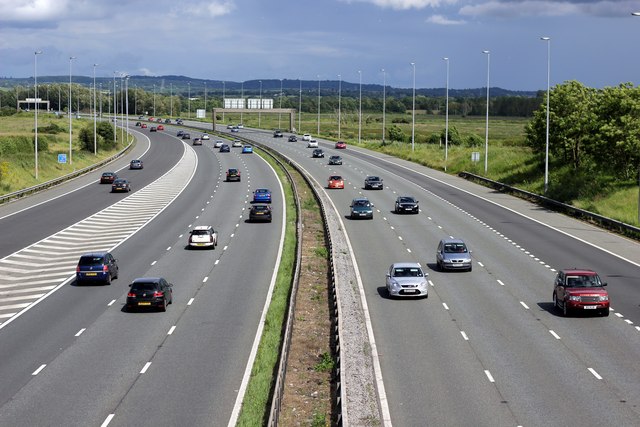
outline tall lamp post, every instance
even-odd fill
[[[411,141],[412,151],[414,151],[415,147],[415,62],[412,62],[411,64],[413,72],[413,78],[412,111],[412,128]]]
[[[70,166],[72,163],[72,60],[77,58],[74,56],[69,56],[69,89],[68,104],[69,126],[69,160]]]
[[[35,110],[35,145],[35,177],[38,181],[38,106],[39,108],[38,99],[37,74],[37,55],[42,54],[42,51],[34,51],[34,88]]]
[[[320,104],[321,100],[320,95],[320,77],[321,76],[317,75],[318,83],[318,105],[317,124],[317,134],[319,137],[320,133]]]
[[[225,81],[221,82],[223,83],[223,105],[222,120],[224,124],[224,101],[226,94],[226,85]]]
[[[190,84],[190,82],[188,82],[188,117],[191,118],[190,115],[190,111],[191,111],[190,107],[191,103]]]
[[[156,86],[154,82],[153,87],[153,115],[155,118],[156,114]]]
[[[241,85],[241,90],[242,106],[240,123],[243,124],[243,111],[245,107],[244,96],[244,82],[242,82]],[[224,103],[223,106],[224,108]]]
[[[384,145],[385,141],[386,119],[386,72],[384,68],[381,69],[381,70],[383,74],[383,114],[382,135],[382,144]]]
[[[550,53],[551,37],[541,37],[540,40],[547,42],[547,72],[546,115],[546,134],[545,157],[545,164],[544,187],[544,191],[545,195],[547,194],[549,182],[549,126],[550,104]]]
[[[638,184],[639,188],[638,199],[638,222],[640,225],[640,163],[638,166]],[[640,12],[634,12],[630,14],[633,16],[638,17],[640,16]]]
[[[116,77],[117,71],[114,71],[113,74],[113,119],[114,127],[113,125],[114,133],[114,141],[118,142],[117,141],[117,116],[116,118],[117,110],[117,104],[116,83]]]
[[[205,114],[205,118],[206,120],[207,104],[207,85],[205,80],[204,85],[204,104]]]
[[[259,101],[259,122],[258,126],[260,129],[261,123],[261,118],[262,100],[262,82],[260,79],[259,84],[260,84]]]
[[[173,98],[172,83],[170,83],[170,116],[173,117]]]
[[[97,120],[96,97],[96,84],[95,82],[96,78],[95,74],[96,70],[96,68],[99,64],[94,63],[93,66],[93,101],[94,113],[93,111],[94,119],[94,127],[93,131],[94,135],[94,155],[97,155]]]
[[[448,135],[449,113],[449,58],[447,57],[442,58],[446,63],[446,92],[445,121],[445,161],[444,168],[445,172],[447,171],[448,155]]]
[[[341,79],[341,75],[338,75],[339,83],[339,99],[338,118],[338,138],[340,141],[341,137],[341,83],[342,83]]]
[[[300,78],[298,78],[299,82],[299,95],[298,122],[298,133],[302,132],[301,131],[301,101],[302,87],[302,83]]]
[[[362,74],[361,70],[358,70],[359,78],[359,117],[358,138],[358,142],[360,145],[361,141],[361,137],[362,117]]]
[[[487,55],[487,76],[486,99],[486,115],[485,138],[485,153],[484,172],[486,176],[488,169],[488,137],[489,115],[489,101],[490,71],[490,50],[485,50],[481,52]]]
[[[279,108],[280,110],[282,109],[282,105],[283,87],[283,79],[280,79],[281,87],[280,86],[279,103]],[[278,129],[281,129],[281,111],[279,111],[278,118]]]

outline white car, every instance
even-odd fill
[[[188,243],[188,248],[199,247],[204,247],[215,248],[217,245],[217,241],[218,235],[212,226],[196,226],[191,230]]]
[[[307,147],[310,148],[318,148],[319,146],[317,140],[313,139],[309,139]]]
[[[201,137],[202,140],[210,140],[210,136],[206,133],[203,133]]]
[[[427,279],[428,273],[424,273],[420,264],[413,262],[399,262],[391,265],[386,275],[386,287],[389,297],[428,297],[428,288]]]
[[[243,146],[241,141],[237,139],[235,141],[234,139],[232,146],[235,147],[241,147]]]
[[[219,148],[223,145],[223,141],[221,140],[216,140],[214,144],[214,148]]]
[[[244,126],[241,122],[239,125],[238,123],[236,127],[239,129],[243,129],[244,127]]]
[[[302,138],[303,141],[310,141],[311,139],[311,135],[309,134],[304,134]]]

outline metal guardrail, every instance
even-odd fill
[[[0,196],[0,204],[3,204],[15,199],[18,199],[30,194],[35,193],[60,184],[64,182],[82,175],[105,165],[124,155],[128,151],[130,150],[133,144],[133,139],[124,149],[112,156],[97,163],[65,175],[25,189],[20,190]]]
[[[640,228],[638,227],[591,212],[530,192],[516,188],[500,182],[491,180],[469,172],[463,171],[458,174],[461,178],[481,183],[498,191],[511,194],[524,199],[531,201],[555,211],[583,220],[601,227],[635,239],[640,239]]]

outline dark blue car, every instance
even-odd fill
[[[81,256],[76,269],[76,284],[78,285],[89,282],[110,285],[112,280],[118,278],[118,268],[117,261],[110,252],[95,252],[84,254]]]
[[[271,203],[272,200],[271,196],[271,192],[269,189],[263,188],[259,188],[254,191],[253,196],[253,202],[258,203]]]

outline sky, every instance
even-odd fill
[[[640,1],[564,0],[179,0],[0,0],[0,77],[33,77],[37,50],[37,76],[69,75],[70,61],[73,75],[93,76],[94,66],[98,77],[111,77],[115,71],[146,76],[179,75],[195,78],[238,82],[259,79],[338,80],[382,84],[402,88],[413,87],[414,69],[416,88],[444,88],[449,63],[449,87],[455,89],[486,87],[488,76],[490,87],[528,91],[546,88],[549,62],[551,86],[573,79],[596,89],[628,82],[636,84],[640,77],[640,17],[631,16],[631,12],[640,11]]]

